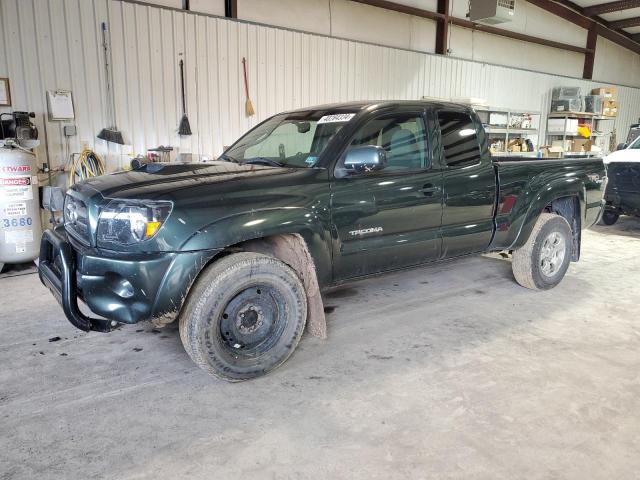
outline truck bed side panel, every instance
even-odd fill
[[[605,170],[601,159],[566,159],[560,160],[505,161],[494,162],[498,177],[499,191],[496,218],[496,232],[490,250],[512,249],[517,248],[525,243],[540,213],[554,200],[565,197],[577,197],[580,203],[581,226],[588,228],[598,220],[603,204],[602,200]]]

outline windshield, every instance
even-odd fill
[[[640,149],[640,136],[638,136],[629,146],[628,148],[631,149]]]
[[[332,113],[325,110],[308,111],[277,115],[250,131],[224,153],[222,158],[240,163],[252,163],[278,166],[301,167],[313,167],[335,134],[350,120],[354,117],[355,113]]]

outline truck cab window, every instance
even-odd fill
[[[444,157],[446,164],[451,167],[461,167],[478,164],[480,161],[480,153],[478,140],[475,125],[470,115],[461,112],[449,111],[438,111],[438,119],[440,127]]]
[[[387,153],[387,166],[384,171],[391,170],[398,171],[423,169],[428,167],[428,158],[426,154],[426,131],[423,119],[419,114],[405,114],[376,118],[366,123],[355,135],[349,146],[351,147],[368,145],[379,146],[385,149]]]

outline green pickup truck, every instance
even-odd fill
[[[63,226],[44,232],[38,269],[42,282],[53,292],[71,323],[80,329],[107,332],[121,325],[150,320],[160,326],[178,319],[181,338],[190,357],[203,369],[228,381],[239,381],[263,375],[283,363],[296,347],[306,326],[315,336],[327,336],[321,294],[328,287],[377,274],[471,254],[502,251],[512,254],[515,281],[530,289],[548,289],[560,283],[570,262],[580,259],[581,231],[600,220],[606,176],[601,159],[534,160],[492,159],[483,127],[472,108],[451,103],[409,102],[347,103],[314,107],[275,115],[246,133],[215,162],[191,164],[147,164],[135,170],[98,177],[75,185],[66,194]],[[89,316],[78,307],[81,299],[95,316]]]

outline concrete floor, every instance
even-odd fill
[[[182,348],[175,325],[159,332],[147,324],[127,327],[110,335],[81,333],[67,324],[58,305],[33,274],[0,279],[2,297],[0,353],[0,479],[228,479],[241,478],[396,479],[445,478],[484,479],[632,479],[640,472],[640,221],[624,217],[615,227],[598,227],[584,235],[582,262],[572,265],[563,283],[554,290],[540,293],[526,290],[513,283],[509,262],[493,257],[477,257],[373,279],[340,290],[324,299],[329,309],[329,339],[324,342],[306,335],[294,356],[277,371],[262,379],[238,384],[219,382],[194,367]]]

